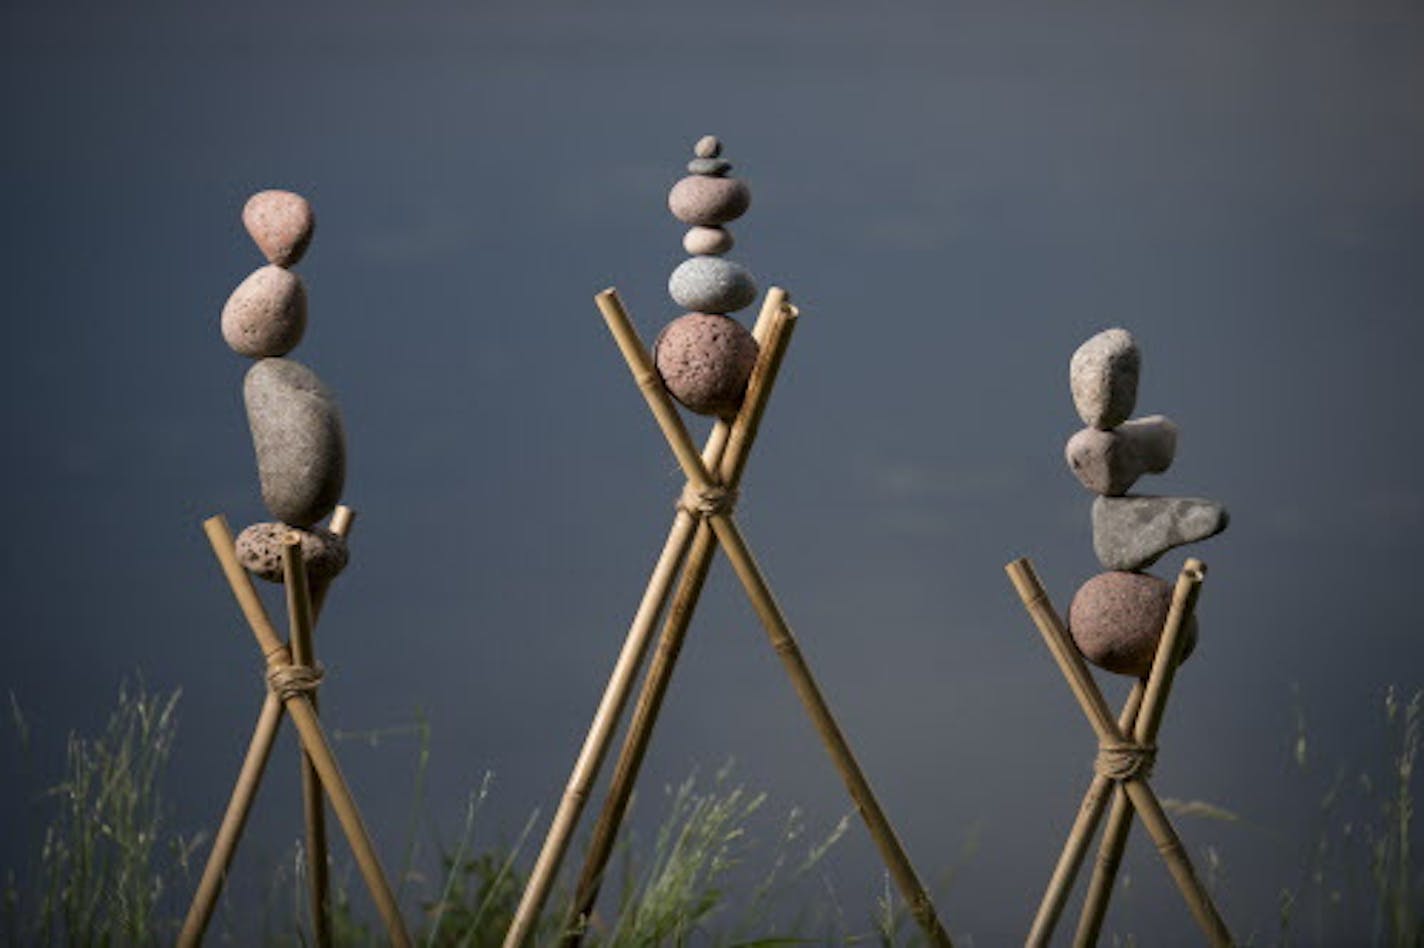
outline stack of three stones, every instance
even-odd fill
[[[344,539],[316,525],[335,510],[345,483],[345,440],[336,399],[311,369],[285,356],[303,339],[307,321],[307,299],[303,282],[291,269],[303,257],[314,232],[314,215],[307,200],[290,191],[270,190],[254,194],[243,207],[242,223],[269,263],[250,274],[231,295],[222,310],[221,327],[224,339],[237,354],[257,360],[245,376],[243,391],[256,456],[263,502],[277,522],[256,523],[241,531],[236,542],[238,556],[245,568],[264,579],[279,582],[283,579],[282,542],[290,531],[300,535],[303,559],[312,582],[328,582],[347,565],[348,553]]]
[[[1135,407],[1142,358],[1132,335],[1119,327],[1098,333],[1077,349],[1070,362],[1070,385],[1075,406],[1086,427],[1069,438],[1064,452],[1069,467],[1087,489],[1097,494],[1092,510],[1093,544],[1104,572],[1083,583],[1070,605],[1069,624],[1075,643],[1087,659],[1111,672],[1142,677],[1149,672],[1170,605],[1172,587],[1164,579],[1142,572],[1170,549],[1211,537],[1225,529],[1229,518],[1222,504],[1199,498],[1127,495],[1141,474],[1166,472],[1174,459],[1178,428],[1161,414],[1129,421]],[[1194,617],[1185,630],[1184,659],[1195,644],[1197,631]]]

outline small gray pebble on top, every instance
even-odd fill
[[[694,147],[694,154],[699,158],[716,158],[720,156],[722,148],[720,141],[715,135],[705,135],[697,141]]]

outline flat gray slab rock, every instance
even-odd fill
[[[331,513],[340,499],[344,484],[345,464],[344,435],[336,400],[314,372],[292,359],[268,358],[256,362],[248,372],[244,384],[244,397],[258,465],[263,500],[273,517],[289,525],[307,528]]]
[[[1230,517],[1222,504],[1202,498],[1141,496],[1121,497],[1099,497],[1095,499],[1092,510],[1094,548],[1100,562],[1107,571],[1135,571],[1149,566],[1171,549],[1210,538],[1226,529]]]

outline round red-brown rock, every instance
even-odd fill
[[[294,533],[300,537],[302,557],[310,583],[325,583],[336,577],[346,567],[349,556],[347,543],[342,537],[323,528],[300,529],[282,523],[260,522],[247,527],[238,536],[235,543],[238,560],[246,570],[263,579],[279,583],[284,581],[283,546],[286,535]]]
[[[221,317],[221,330],[226,343],[238,354],[252,358],[280,357],[295,348],[303,336],[307,321],[307,298],[299,276],[273,264],[254,271],[233,292],[224,306]]]
[[[690,175],[679,180],[670,191],[668,198],[669,209],[678,220],[694,226],[715,226],[737,219],[745,213],[750,206],[751,194],[745,183],[736,178]]]
[[[727,417],[735,415],[741,405],[750,376],[758,357],[759,347],[749,331],[734,319],[723,315],[690,313],[675,320],[664,328],[655,342],[654,357],[656,367],[668,392],[688,409],[700,414]]]
[[[1073,598],[1069,611],[1069,630],[1079,650],[1087,660],[1110,672],[1137,677],[1148,676],[1170,606],[1173,586],[1150,574],[1112,571],[1099,574],[1083,584]],[[1195,645],[1197,632],[1194,615],[1183,630],[1185,638],[1181,660],[1189,656]]]
[[[290,267],[296,264],[304,254],[313,235],[315,223],[312,208],[305,198],[293,192],[281,190],[266,190],[255,194],[247,201],[242,213],[243,225],[270,263],[283,267]]]

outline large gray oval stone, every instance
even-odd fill
[[[1078,347],[1070,361],[1070,387],[1075,406],[1084,423],[1091,427],[1106,430],[1117,426],[1130,417],[1135,406],[1140,370],[1140,352],[1129,331],[1114,327],[1097,334]]]
[[[1204,498],[1142,496],[1120,497],[1099,496],[1093,503],[1092,516],[1094,550],[1106,570],[1135,571],[1151,565],[1166,552],[1179,546],[1207,539],[1225,530],[1229,523],[1229,516],[1223,505]]]
[[[710,314],[728,314],[746,307],[755,300],[757,291],[755,283],[749,272],[738,263],[715,256],[695,256],[686,260],[675,269],[669,279],[669,294],[677,304],[689,311]]]
[[[338,406],[333,396],[312,370],[291,359],[269,358],[256,362],[247,374],[244,384],[244,397],[255,450],[264,504],[276,519],[293,526],[308,527],[330,514],[342,496],[345,470],[345,444]]]

